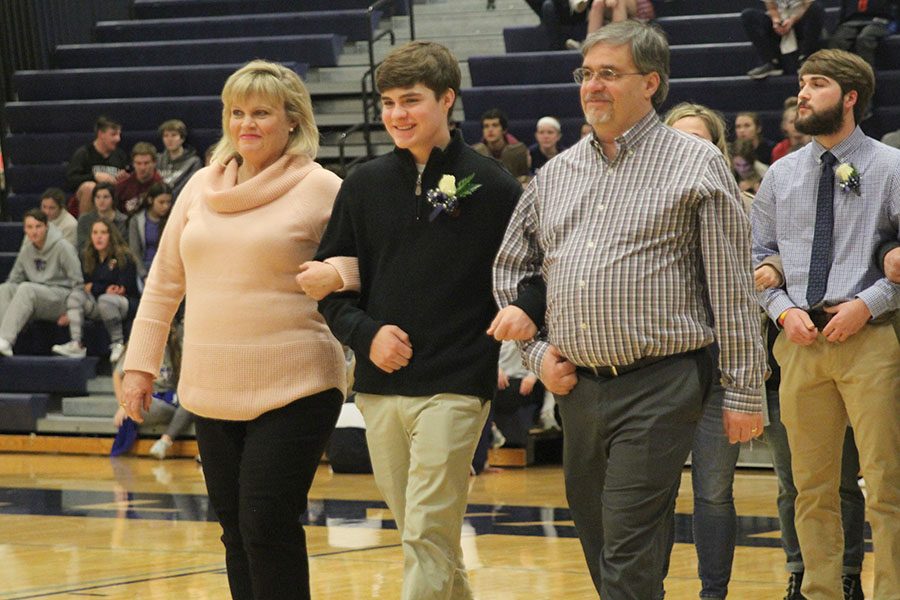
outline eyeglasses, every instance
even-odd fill
[[[576,83],[581,84],[596,79],[606,83],[614,82],[623,76],[634,75],[645,75],[641,72],[621,73],[609,68],[604,68],[596,71],[583,67],[573,70],[573,78]]]

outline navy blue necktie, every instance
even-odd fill
[[[825,295],[832,259],[832,245],[834,218],[833,200],[834,196],[834,166],[837,161],[833,154],[827,151],[821,156],[822,169],[820,175],[817,196],[815,226],[810,259],[809,274],[807,289],[807,301],[810,308],[819,304]]]

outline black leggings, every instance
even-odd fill
[[[226,550],[226,562],[230,589],[233,600],[298,600],[310,598],[309,575],[305,536],[299,521],[307,507],[307,495],[325,446],[337,420],[343,399],[340,390],[332,389],[296,400],[282,408],[270,411],[250,421],[225,421],[198,417],[196,423],[197,436],[209,498],[223,530],[222,541]]]

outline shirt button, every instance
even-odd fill
[[[586,281],[582,279],[582,280],[579,281],[579,285],[582,289],[583,288],[586,286]]]
[[[582,330],[586,330],[588,327],[587,323],[582,322],[580,325],[580,326]]]
[[[607,170],[607,174],[609,175],[613,174],[613,170],[614,169],[610,168]]]
[[[594,243],[593,241],[589,241],[587,244],[588,248],[593,248],[595,244]]]
[[[597,206],[598,210],[603,210],[605,207],[605,205],[600,204],[598,205]]]

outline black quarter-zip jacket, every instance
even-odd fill
[[[359,166],[342,184],[316,260],[337,256],[356,256],[359,263],[361,292],[333,294],[320,301],[319,308],[335,336],[357,354],[354,390],[369,394],[419,396],[450,393],[492,398],[495,387],[499,344],[484,333],[497,311],[492,295],[492,265],[513,210],[523,188],[496,160],[481,156],[466,145],[457,131],[446,149],[433,149],[417,187],[418,172],[411,152],[399,149]],[[372,339],[382,325],[396,325],[409,334],[413,355],[409,365],[388,375],[368,360]],[[442,213],[432,221],[428,219],[433,209],[424,196],[446,174],[455,176],[458,182],[474,172],[474,181],[483,187],[461,200],[458,217]]]

